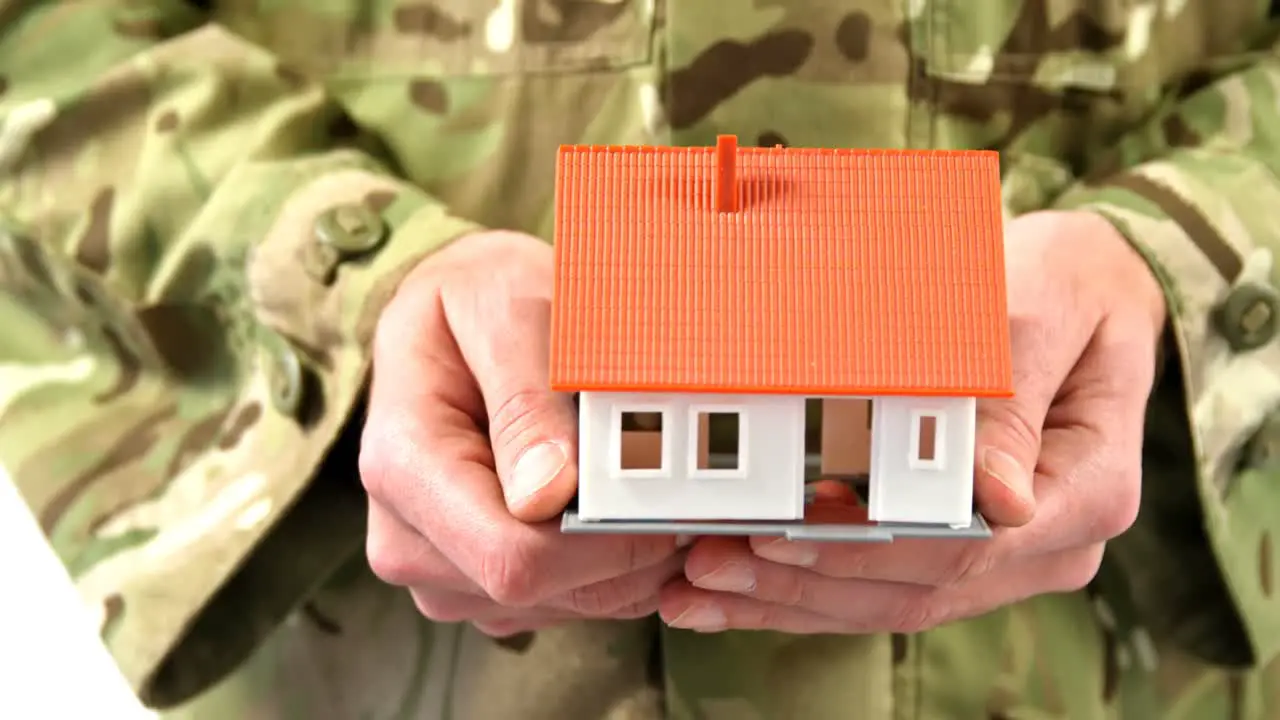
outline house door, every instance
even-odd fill
[[[871,435],[872,405],[870,399],[844,398],[827,398],[822,401],[820,472],[821,477],[847,481],[859,487],[866,486],[871,466]]]

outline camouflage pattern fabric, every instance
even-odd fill
[[[1280,248],[1280,66],[1265,0],[526,0],[347,1],[0,0],[0,456],[93,609],[122,672],[145,701],[176,718],[650,719],[897,718],[1266,718],[1280,716],[1280,603],[1274,535],[1280,534],[1280,358],[1273,253]],[[1090,208],[1110,218],[1145,254],[1165,285],[1174,316],[1149,417],[1143,508],[1137,525],[1112,545],[1102,574],[1089,592],[1039,597],[980,618],[912,636],[795,637],[764,633],[690,634],[650,621],[585,623],[496,643],[465,627],[424,622],[401,593],[378,584],[362,565],[363,509],[353,454],[374,319],[404,271],[437,248],[480,226],[550,235],[553,153],[559,142],[709,144],[723,131],[764,145],[999,148],[1009,215],[1050,207]]]

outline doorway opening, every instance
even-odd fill
[[[834,480],[852,487],[865,504],[867,500],[871,462],[871,447],[872,401],[867,398],[819,398],[806,401],[806,483],[814,483],[823,480]]]

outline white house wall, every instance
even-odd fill
[[[974,398],[880,397],[873,400],[869,518],[874,521],[929,523],[968,527],[972,520],[974,449],[976,434],[976,402]],[[934,462],[919,462],[915,446],[918,430],[915,420],[923,415],[931,415],[939,418]]]
[[[582,392],[579,398],[579,517],[583,520],[792,520],[804,518],[804,460],[805,398],[797,396]],[[739,470],[696,470],[697,414],[701,412],[740,412]],[[663,468],[659,470],[620,470],[620,430],[621,412],[652,412],[663,411]]]

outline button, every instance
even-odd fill
[[[1275,336],[1280,312],[1280,300],[1272,289],[1255,283],[1245,283],[1235,287],[1218,309],[1216,316],[1217,329],[1237,353],[1256,349],[1266,344]]]
[[[386,227],[381,217],[369,207],[363,204],[356,203],[336,207],[323,214],[317,222],[316,231],[318,239],[323,243],[337,250],[341,255],[349,257],[369,252],[380,246],[386,237]]]
[[[267,351],[269,364],[267,370],[272,406],[283,415],[297,417],[301,409],[304,397],[304,374],[300,358],[293,349],[282,341],[274,344]]]

